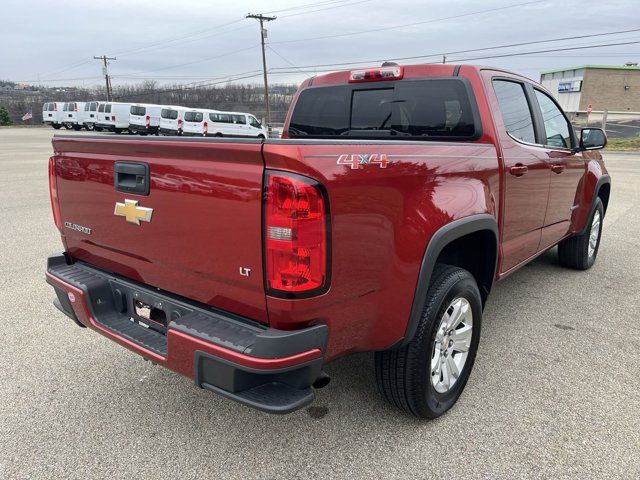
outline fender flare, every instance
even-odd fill
[[[423,312],[431,277],[438,257],[444,248],[453,241],[466,235],[479,231],[487,230],[492,232],[496,239],[496,260],[491,278],[493,283],[498,260],[498,248],[499,242],[498,225],[495,217],[489,214],[477,214],[455,220],[443,226],[434,233],[426,247],[417,281],[411,310],[404,336],[393,348],[404,346],[412,340],[417,330]]]
[[[581,230],[575,234],[577,235],[581,235],[585,233],[589,227],[589,220],[593,214],[596,205],[596,201],[598,197],[598,193],[601,187],[605,184],[611,185],[611,178],[609,174],[602,174],[598,179],[595,186],[591,200],[591,204],[589,208],[588,214],[585,220],[585,224]]]

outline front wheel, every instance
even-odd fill
[[[480,294],[474,277],[466,270],[453,266],[438,264],[434,270],[423,311],[414,338],[404,347],[375,354],[376,377],[379,390],[388,401],[406,412],[422,418],[433,419],[448,411],[455,403],[464,389],[474,362],[480,337],[482,306]]]
[[[52,124],[52,128],[57,130],[61,128],[61,124]]]
[[[594,210],[588,220],[587,227],[583,233],[571,237],[564,240],[558,244],[558,253],[560,264],[567,267],[579,270],[588,270],[595,262],[599,248],[602,231],[602,223],[604,215],[604,207],[600,198],[597,197]]]

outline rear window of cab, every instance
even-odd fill
[[[349,138],[372,138],[402,140],[475,139],[481,137],[481,126],[476,102],[470,85],[464,77],[447,77],[427,79],[391,81],[309,87],[301,92],[294,107],[288,131],[289,138],[330,138],[338,136]]]

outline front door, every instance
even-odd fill
[[[578,206],[577,192],[585,173],[586,165],[581,153],[574,152],[575,140],[571,125],[556,102],[541,90],[534,89],[534,93],[539,109],[540,119],[543,129],[542,141],[545,147],[548,166],[551,172],[550,189],[547,208],[541,238],[540,249],[544,249],[556,243],[570,231],[572,213]]]

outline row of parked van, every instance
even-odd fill
[[[198,136],[267,137],[267,129],[251,114],[239,112],[228,112],[206,109],[145,104],[136,104],[116,102],[48,102],[43,105],[43,123],[50,125],[55,129],[63,128],[78,130],[83,128],[87,130],[137,133],[142,135],[153,134]]]

